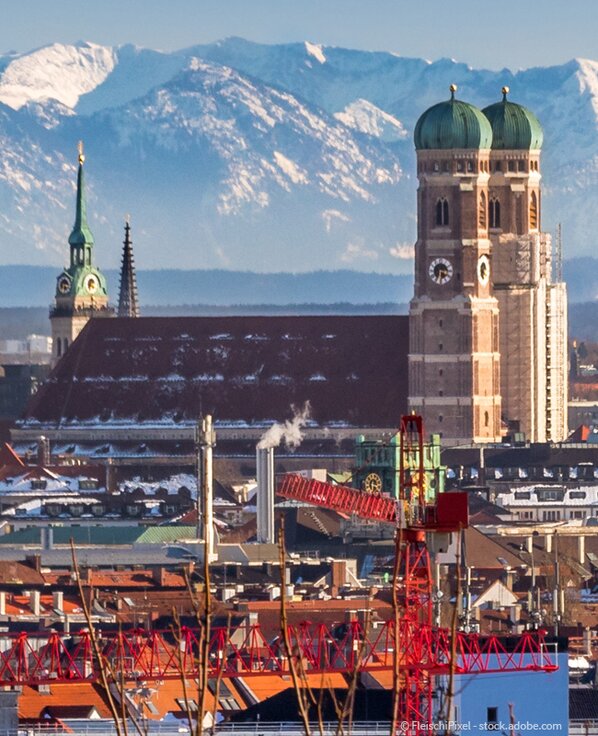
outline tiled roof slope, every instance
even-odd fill
[[[211,412],[217,421],[243,421],[249,423],[288,418],[291,405],[311,401],[312,417],[317,423],[346,422],[354,426],[396,426],[406,409],[407,385],[408,317],[394,316],[228,316],[219,317],[91,319],[26,409],[24,424],[133,423],[167,422],[175,424],[195,422],[200,414]]]

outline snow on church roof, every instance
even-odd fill
[[[324,316],[304,316],[149,317],[134,319],[91,319],[29,405],[20,426],[139,425],[185,426],[196,422],[199,415],[211,412],[217,421],[257,424],[267,420],[288,418],[291,405],[311,404],[311,417],[318,426],[339,422],[351,426],[396,427],[407,404],[408,319],[401,316]]]

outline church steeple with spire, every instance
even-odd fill
[[[114,310],[109,307],[106,280],[103,274],[93,263],[94,238],[87,221],[84,175],[84,157],[82,142],[79,147],[75,222],[68,240],[70,252],[70,263],[57,278],[54,306],[50,309],[50,317],[53,341],[53,354],[52,359],[53,365],[62,357],[88,320],[93,317],[114,317]]]
[[[117,317],[130,317],[134,318],[139,317],[138,295],[133,255],[132,243],[130,233],[131,228],[128,216],[125,222],[125,239],[123,243],[122,261],[121,265],[120,280],[119,299]]]

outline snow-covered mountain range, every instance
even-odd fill
[[[532,108],[545,126],[543,228],[551,230],[562,221],[566,257],[594,255],[594,214],[598,208],[598,62],[578,59],[557,67],[501,72],[477,70],[451,60],[429,61],[302,43],[268,46],[235,38],[169,53],[129,46],[108,47],[82,42],[71,46],[56,44],[26,54],[0,56],[0,263],[60,264],[66,259],[66,241],[74,215],[74,193],[77,140],[85,140],[89,211],[100,266],[113,267],[118,264],[124,215],[131,212],[137,264],[142,268],[228,268],[261,271],[301,271],[342,268],[399,273],[410,271],[415,228],[414,125],[424,108],[448,96],[449,83],[459,84],[459,97],[482,106],[499,99],[502,84],[511,86],[511,98]]]

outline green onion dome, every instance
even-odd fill
[[[492,150],[537,150],[541,148],[543,140],[543,130],[536,116],[528,109],[507,99],[508,87],[502,87],[503,100],[487,107],[482,111],[489,121],[492,128]]]
[[[486,116],[476,107],[468,103],[455,99],[456,85],[450,85],[451,98],[435,105],[424,112],[420,117],[416,125],[414,135],[416,150],[445,149],[490,149],[492,142],[492,129]]]

